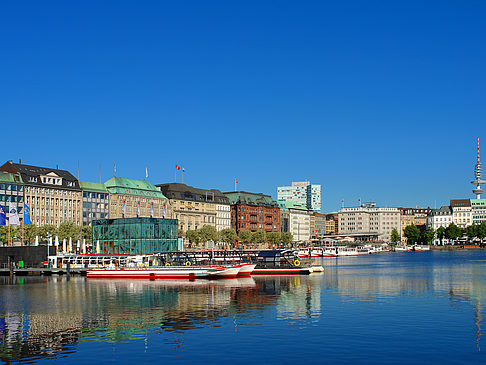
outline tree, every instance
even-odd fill
[[[283,232],[281,235],[281,239],[283,243],[283,244],[288,245],[293,241],[293,235],[289,232]]]
[[[437,237],[440,241],[442,246],[444,235],[445,237],[445,228],[442,226],[438,228],[436,232]]]
[[[70,238],[75,241],[80,238],[80,227],[73,222],[64,222],[59,225],[57,232],[60,241],[63,241],[64,239],[69,240],[69,237]]]
[[[199,244],[201,241],[201,237],[198,230],[187,230],[186,233],[186,239],[191,243]]]
[[[0,241],[3,245],[7,245],[8,243],[8,227],[6,226],[1,226],[0,229]]]
[[[91,242],[93,237],[92,231],[92,227],[88,225],[82,227],[82,233],[83,239],[85,239],[89,242]]]
[[[478,236],[479,226],[474,224],[467,227],[466,226],[465,233],[470,240]]]
[[[478,227],[478,235],[477,235],[481,240],[482,241],[486,236],[486,222],[483,221]]]
[[[237,235],[235,230],[231,228],[228,228],[221,231],[220,230],[221,241],[228,245],[228,246],[235,242],[236,238],[237,240]]]
[[[430,228],[426,228],[421,234],[421,237],[424,243],[425,242],[427,244],[431,244],[433,239],[435,235],[435,233],[433,229],[429,227]]]
[[[262,230],[261,230],[254,232],[252,235],[252,239],[255,244],[259,244],[267,242],[266,241],[266,232]]]
[[[24,225],[24,239],[26,244],[28,245],[33,242],[35,242],[35,237],[37,236],[37,232],[38,230],[36,226],[32,224],[28,225]]]
[[[47,242],[49,238],[49,237],[53,237],[57,235],[57,230],[55,226],[51,225],[45,225],[38,228],[38,234],[41,242]]]
[[[280,242],[281,238],[281,234],[278,232],[269,232],[267,235],[267,240],[274,245],[278,245]]]
[[[451,223],[445,230],[445,234],[446,238],[454,241],[461,236],[462,232],[462,231],[458,226],[453,223]]]
[[[420,237],[420,231],[417,226],[416,226],[412,224],[405,227],[404,232],[405,237],[407,238],[407,242],[410,241],[411,243],[415,243]]]
[[[199,230],[199,234],[203,243],[204,242],[210,241],[217,242],[219,237],[219,235],[215,227],[209,225],[205,225]]]
[[[396,228],[393,228],[391,235],[391,242],[396,244],[399,240],[400,242],[400,237]]]
[[[251,242],[252,238],[252,234],[251,231],[245,230],[243,230],[239,232],[238,235],[239,238],[242,242],[247,244]]]

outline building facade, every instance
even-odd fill
[[[472,218],[474,224],[478,225],[482,223],[482,222],[486,222],[486,199],[471,199],[470,202],[471,202]]]
[[[248,230],[254,232],[258,231],[275,232],[280,232],[281,228],[280,221],[281,223],[280,210],[278,204],[270,196],[259,193],[253,193],[242,191],[226,192],[224,194],[229,200],[231,207],[231,219],[232,227],[238,232],[244,230]]]
[[[104,184],[109,194],[109,219],[145,217],[160,218],[172,218],[172,210],[169,201],[159,189],[150,183],[146,181],[117,177],[113,177]]]
[[[214,189],[207,190],[193,187],[180,183],[157,184],[157,186],[160,190],[170,201],[173,211],[173,218],[177,219],[179,223],[179,230],[185,232],[202,228],[205,225],[212,226],[219,230],[230,227],[231,218],[230,213],[230,206],[228,198],[218,190]]]
[[[308,209],[319,212],[321,211],[321,185],[314,185],[309,182],[305,181],[306,182],[292,182],[292,186],[285,186],[277,187],[277,199],[280,201],[285,201],[292,202],[298,204],[305,205]]]
[[[39,226],[46,225],[51,225],[58,226],[64,222],[73,222],[78,225],[81,225],[82,213],[82,195],[78,180],[72,174],[65,170],[33,166],[8,161],[0,167],[0,171],[3,171],[21,175],[24,186],[24,201],[30,207],[32,224]]]
[[[410,225],[421,226],[425,226],[427,223],[427,217],[431,210],[430,208],[424,208],[416,207],[414,208],[400,208],[400,231],[397,231],[400,235],[402,243],[406,241],[406,237],[404,235],[404,228]]]
[[[311,222],[312,212],[304,205],[294,203],[286,201],[278,201],[281,214],[281,220],[288,220],[288,224],[286,223],[283,227],[288,230],[281,232],[290,232],[293,237],[293,242],[304,243],[309,243],[311,239]]]
[[[378,241],[390,242],[391,234],[394,228],[400,233],[400,209],[395,207],[377,207],[375,203],[365,203],[358,207],[350,207],[342,208],[339,212],[339,234],[347,235],[377,237]]]
[[[326,214],[326,223],[325,234],[338,234],[339,232],[339,217],[338,213],[328,213],[330,214]]]
[[[452,220],[459,228],[464,228],[473,224],[473,217],[471,203],[470,199],[456,199],[450,201],[450,206],[452,213]]]
[[[8,212],[10,204],[13,204],[16,208],[19,215],[20,220],[23,220],[24,189],[22,178],[20,174],[11,173],[2,171],[0,171],[0,204],[4,209],[7,218],[8,220]]]
[[[447,228],[453,221],[453,217],[452,212],[449,206],[443,206],[439,209],[432,209],[430,213],[428,214],[427,219],[427,228],[431,228],[435,231],[440,227]]]
[[[93,220],[106,219],[109,217],[109,194],[104,184],[100,183],[92,183],[79,181],[79,184],[82,191],[82,211],[83,217],[82,221],[83,225],[90,225]]]

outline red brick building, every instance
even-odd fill
[[[236,192],[227,192],[223,194],[229,199],[231,206],[231,222],[232,226],[237,232],[244,230],[248,230],[254,232],[258,231],[275,232],[280,232],[280,209],[277,203],[270,196],[259,193],[252,193],[241,191]]]

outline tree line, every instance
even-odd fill
[[[38,227],[34,225],[24,225],[24,233],[23,231],[24,244],[28,245],[34,243],[37,236],[39,243],[47,243],[51,237],[54,243],[56,235],[61,243],[64,239],[69,240],[69,238],[75,241],[80,239],[85,239],[90,242],[92,239],[92,230],[91,226],[85,226],[81,227],[72,222],[63,222],[57,227],[53,225],[45,225]],[[10,236],[12,241],[22,241],[22,226],[10,226]],[[8,226],[2,226],[0,229],[0,242],[5,245],[8,243]]]
[[[465,236],[470,240],[477,238],[482,241],[486,236],[486,222],[482,222],[480,225],[474,224],[464,228],[460,228],[454,223],[449,224],[447,227],[439,227],[435,232],[431,227],[427,228],[424,226],[409,225],[404,228],[404,235],[407,239],[407,241],[413,244],[420,243],[431,244],[434,238],[437,237],[442,244],[444,238],[449,240],[454,241],[461,237]],[[391,237],[391,241],[395,243],[399,241],[400,237],[396,229],[393,229]]]
[[[269,243],[277,245],[281,244],[288,245],[293,239],[291,232],[285,232],[281,233],[277,232],[266,232],[262,230],[254,232],[243,230],[238,233],[232,228],[224,229],[218,232],[215,227],[206,225],[201,228],[196,230],[189,230],[184,234],[189,243],[197,245],[210,241],[223,244],[228,248],[238,240],[246,244],[253,243],[258,244]]]

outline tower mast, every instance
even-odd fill
[[[485,190],[481,189],[481,185],[486,183],[486,181],[481,180],[482,172],[482,165],[480,161],[480,149],[479,138],[478,136],[477,145],[477,162],[475,166],[474,172],[475,180],[471,182],[471,184],[476,186],[476,187],[473,191],[474,194],[476,194],[476,199],[481,199],[481,194],[485,192],[483,191]]]

